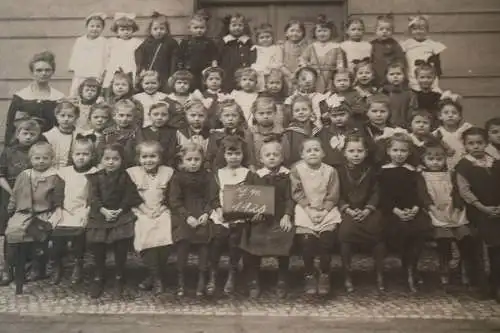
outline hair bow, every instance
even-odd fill
[[[103,21],[105,21],[107,19],[107,15],[105,13],[101,12],[95,12],[97,13],[92,13],[86,17],[85,21],[91,20],[89,19],[97,17],[99,18]]]
[[[325,101],[329,109],[332,109],[337,108],[341,106],[346,102],[344,97],[340,96],[336,94],[334,94],[325,100]]]
[[[115,12],[114,19],[115,21],[123,18],[130,19],[130,20],[134,20],[136,19],[136,15],[135,13],[131,13],[117,12],[116,14]]]
[[[432,62],[431,64],[427,59],[427,61],[422,59],[418,59],[416,60],[415,60],[414,64],[416,67],[425,66],[433,66]]]
[[[78,133],[75,138],[77,140],[89,140],[94,143],[98,140],[97,139],[96,135],[92,133],[88,134],[84,134]]]
[[[420,15],[412,16],[411,15],[408,19],[408,27],[411,27],[420,23],[420,22],[424,22],[426,24],[428,23],[429,17],[430,16],[418,14]]]
[[[461,97],[460,95],[453,93],[449,90],[443,92],[440,99],[441,101],[446,100],[450,100],[454,102],[457,102]]]
[[[362,63],[369,63],[371,62],[371,58],[369,57],[365,57],[361,59],[356,59],[352,60],[352,62],[354,65],[358,65]]]

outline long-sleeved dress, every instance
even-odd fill
[[[113,172],[108,172],[103,169],[93,174],[89,175],[90,193],[90,209],[86,235],[88,242],[95,243],[105,243],[110,244],[119,240],[130,239],[134,237],[134,224],[137,219],[136,215],[132,212],[132,208],[140,205],[143,201],[138,191],[136,186],[125,169],[122,168]],[[104,216],[100,211],[101,207],[112,210],[122,210],[115,221],[107,222]]]
[[[378,86],[383,85],[386,81],[385,75],[389,64],[396,62],[399,62],[405,65],[406,63],[406,57],[402,47],[399,42],[392,38],[390,38],[385,40],[375,39],[371,41],[372,47],[372,51],[371,58],[375,75],[375,80]]]
[[[278,45],[265,46],[256,45],[252,46],[256,53],[256,57],[255,62],[250,66],[258,72],[258,78],[257,83],[258,91],[265,91],[265,76],[269,73],[271,69],[281,69],[283,65],[283,53],[281,47]]]
[[[207,224],[194,228],[187,224],[187,218],[190,216],[197,218],[204,214],[210,215],[213,209],[217,208],[212,200],[210,193],[210,185],[213,175],[204,169],[201,169],[197,172],[192,172],[181,171],[174,173],[170,184],[169,195],[169,201],[172,212],[172,234],[174,242],[177,242],[185,240],[191,243],[204,244],[208,244],[212,236],[211,222],[207,220]]]
[[[355,126],[351,124],[347,124],[344,128],[340,128],[333,125],[328,126],[321,129],[315,136],[321,141],[323,150],[325,155],[323,162],[334,167],[342,166],[346,161],[342,151],[344,147],[346,135],[351,132],[355,132],[363,135],[362,129]]]
[[[237,38],[231,35],[225,35],[219,43],[219,59],[218,64],[223,69],[225,74],[223,82],[223,92],[224,90],[227,94],[236,88],[235,73],[239,68],[249,67],[255,62],[256,52],[252,49],[253,43],[250,37],[246,35],[241,36]]]
[[[382,216],[379,207],[379,190],[377,178],[377,172],[375,168],[366,164],[352,167],[345,164],[337,168],[339,174],[340,188],[340,194],[339,207],[342,213],[342,222],[339,228],[339,241],[347,243],[366,243],[373,244],[382,241],[383,237],[383,231]],[[347,208],[364,210],[369,209],[371,213],[363,220],[359,222],[355,221],[350,215],[345,212]]]
[[[301,124],[292,122],[289,127],[285,129],[282,137],[283,153],[286,158],[284,161],[284,165],[287,167],[291,167],[295,163],[301,159],[301,155],[300,148],[305,139],[310,138],[316,135],[320,130],[319,128],[315,127],[313,123],[311,122],[305,124]]]
[[[277,172],[273,173],[270,169],[264,168],[257,170],[257,176],[254,183],[255,185],[270,186],[274,187],[275,205],[275,213],[273,217],[266,217],[263,221],[251,222],[249,224],[243,233],[240,246],[243,250],[253,255],[260,256],[289,256],[295,233],[293,229],[287,232],[283,231],[280,226],[280,221],[285,214],[290,216],[292,222],[293,221],[294,203],[291,197],[291,186],[288,169],[281,167]]]
[[[206,159],[206,167],[211,170],[214,171],[223,167],[227,164],[224,159],[224,152],[221,146],[221,142],[223,141],[226,136],[238,136],[241,140],[245,140],[247,138],[247,134],[245,130],[239,129],[235,129],[231,130],[227,129],[221,129],[217,130],[212,130],[209,138],[207,146]],[[244,143],[242,148],[243,150],[243,160],[242,165],[247,167],[249,160],[248,162],[249,154],[249,147],[247,143]]]
[[[176,137],[177,147],[182,147],[194,143],[202,147],[205,157],[207,151],[210,135],[210,131],[206,126],[201,129],[197,130],[190,128],[192,127],[186,126],[188,127],[181,128],[176,131]]]
[[[386,85],[381,89],[381,93],[387,95],[389,99],[390,114],[390,123],[395,126],[398,126],[404,128],[408,128],[410,120],[411,113],[415,107],[415,96],[413,92],[406,87],[398,87],[390,85]]]
[[[302,54],[309,44],[308,40],[304,38],[304,39],[297,43],[294,43],[288,40],[283,41],[279,41],[277,44],[281,47],[283,55],[283,65],[282,70],[286,77],[288,85],[293,92],[293,85],[294,77],[295,73],[299,67],[300,62],[300,58]]]
[[[170,105],[168,110],[169,114],[169,118],[167,122],[167,125],[174,128],[181,128],[187,125],[185,114],[185,100],[178,96],[174,93],[170,93],[164,100]],[[187,101],[187,95],[186,98]]]
[[[340,43],[340,47],[345,54],[349,70],[354,70],[355,62],[358,61],[364,60],[371,57],[372,49],[372,43],[365,41],[357,41],[347,40]]]
[[[206,124],[209,129],[215,129],[222,128],[222,125],[219,119],[217,114],[219,109],[219,101],[227,95],[219,91],[213,91],[208,89],[203,91],[196,90],[190,95],[190,99],[200,101],[204,106],[207,110],[206,115],[207,115]]]
[[[108,55],[105,74],[103,82],[103,87],[106,88],[110,87],[111,82],[115,73],[121,69],[124,73],[131,73],[135,81],[137,70],[137,68],[134,56],[135,51],[142,41],[137,38],[133,37],[127,40],[113,37],[108,40]]]
[[[137,166],[126,170],[136,187],[143,204],[132,208],[132,212],[136,215],[137,219],[135,223],[134,238],[134,247],[136,251],[141,251],[152,248],[171,245],[173,243],[172,234],[171,213],[167,203],[168,186],[174,171],[172,168],[165,166],[160,166],[155,174],[150,174],[145,171],[143,167]],[[153,217],[154,214],[162,212],[157,217]]]

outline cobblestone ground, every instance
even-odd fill
[[[478,301],[473,292],[458,285],[458,276],[452,281],[456,286],[444,291],[439,287],[436,271],[436,259],[426,252],[420,266],[424,279],[424,284],[418,294],[410,295],[406,291],[399,268],[399,260],[392,258],[386,259],[386,270],[387,292],[381,295],[376,292],[371,259],[364,257],[354,257],[354,281],[357,288],[354,294],[349,295],[344,292],[342,286],[342,277],[339,259],[335,255],[332,265],[332,276],[333,296],[327,299],[309,298],[302,295],[301,261],[297,259],[292,260],[289,296],[284,301],[277,298],[272,287],[276,277],[276,264],[273,259],[265,260],[261,280],[264,286],[262,296],[256,300],[248,300],[244,292],[244,283],[240,283],[240,292],[230,298],[221,296],[213,299],[199,299],[194,296],[195,280],[195,268],[189,275],[187,296],[182,299],[175,298],[175,265],[169,264],[169,287],[165,295],[156,297],[146,292],[139,291],[136,286],[144,276],[144,270],[136,256],[131,256],[128,266],[130,272],[125,294],[122,299],[113,299],[112,294],[112,278],[106,287],[108,289],[100,300],[93,300],[88,296],[91,268],[87,265],[85,283],[73,288],[66,279],[60,286],[53,286],[49,280],[29,283],[25,286],[25,295],[14,296],[14,286],[0,288],[0,314],[39,314],[43,315],[66,314],[158,314],[181,315],[222,316],[232,315],[245,316],[299,316],[335,319],[390,320],[399,318],[480,320],[487,319],[500,319],[500,306],[492,301]],[[191,264],[195,265],[195,258],[190,258]],[[69,277],[71,267],[67,267]]]

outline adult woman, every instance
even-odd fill
[[[32,74],[33,82],[23,89],[14,94],[12,101],[7,114],[5,138],[5,142],[9,143],[12,139],[15,131],[14,123],[16,118],[26,116],[41,118],[44,122],[42,132],[46,131],[53,127],[55,123],[54,109],[58,100],[64,97],[62,93],[50,86],[50,80],[55,70],[55,56],[49,51],[34,54],[29,64],[29,68]]]

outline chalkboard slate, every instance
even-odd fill
[[[274,187],[270,186],[244,185],[225,185],[223,189],[223,214],[225,220],[229,220],[250,218],[257,214],[262,214],[268,216],[274,216],[275,211],[274,192]]]

